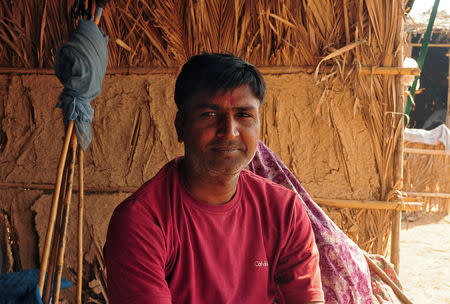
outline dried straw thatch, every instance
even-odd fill
[[[371,135],[370,142],[374,150],[381,188],[375,200],[388,200],[393,198],[400,183],[401,162],[395,153],[401,138],[403,120],[398,79],[392,76],[358,76],[358,66],[402,66],[402,23],[404,14],[402,1],[378,0],[281,0],[277,1],[263,0],[170,0],[148,1],[112,0],[102,18],[100,25],[111,37],[109,67],[165,67],[178,66],[190,56],[201,51],[229,51],[241,56],[258,66],[278,65],[317,66],[322,59],[327,66],[326,75],[318,73],[318,79],[326,82],[326,88],[319,103],[318,112],[325,113],[330,110],[326,101],[334,86],[341,86],[344,82],[354,91],[354,111],[361,111]],[[66,40],[73,29],[73,22],[69,16],[70,7],[66,1],[48,0],[41,1],[17,0],[0,3],[0,65],[12,67],[49,67],[53,66],[56,47]],[[378,253],[385,253],[391,220],[388,211],[343,210],[346,219],[343,223],[344,230],[355,232],[350,233],[363,249]],[[342,154],[339,161],[346,167],[345,158]]]
[[[450,157],[445,155],[435,155],[413,154],[405,154],[405,169],[404,173],[405,177],[405,192],[431,193],[450,193]],[[423,210],[427,212],[444,212],[448,213],[450,210],[450,198],[438,197],[421,197],[424,203]],[[405,147],[418,149],[431,150],[437,150],[444,151],[446,147],[442,144],[434,146],[418,143],[405,142]]]

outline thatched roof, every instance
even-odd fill
[[[429,11],[407,17],[405,25],[405,32],[425,32],[428,25],[429,20],[431,12],[431,9]],[[436,18],[434,24],[433,29],[443,31],[450,31],[450,12],[443,10],[437,11]]]
[[[349,51],[345,63],[356,61],[369,61],[373,64],[381,64],[386,54],[384,48],[394,40],[393,31],[386,31],[384,19],[396,22],[399,16],[394,15],[390,5],[383,4],[384,0],[361,1],[351,0],[328,0],[302,1],[282,0],[278,1],[260,0],[211,1],[197,0],[134,1],[112,0],[103,15],[100,25],[110,36],[109,50],[110,54],[109,67],[178,66],[192,55],[202,51],[228,51],[241,56],[258,66],[277,65],[304,65],[315,66],[322,58],[336,50],[356,41],[369,40],[367,44]],[[67,40],[75,24],[70,15],[70,1],[50,0],[42,1],[18,0],[14,1],[2,1],[0,5],[0,66],[29,67],[53,67],[56,48]],[[374,45],[380,52],[372,52]]]
[[[416,42],[420,42],[424,35],[426,31],[430,18],[431,10],[421,13],[417,13],[413,15],[407,16],[405,24],[405,30],[411,38],[410,37],[411,41]],[[431,43],[440,44],[445,44],[450,42],[450,12],[443,10],[437,12],[435,21],[433,26],[433,30],[431,38]]]

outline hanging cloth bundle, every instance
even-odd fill
[[[59,48],[56,61],[55,68],[56,75],[64,86],[64,88],[59,98],[60,102],[56,105],[63,109],[63,118],[66,128],[69,121],[73,119],[79,145],[86,150],[92,140],[92,136],[90,128],[94,111],[90,104],[91,101],[101,93],[102,83],[105,74],[108,61],[108,55],[107,48],[108,36],[102,33],[94,21],[86,20],[80,20],[77,27],[70,40]]]

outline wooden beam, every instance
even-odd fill
[[[381,279],[391,287],[396,296],[400,299],[403,304],[413,304],[413,302],[407,298],[407,297],[403,292],[390,278],[376,263],[376,262],[372,260],[370,256],[365,252],[363,250],[363,253],[365,257],[369,267],[369,269],[376,273]]]
[[[390,210],[396,209],[401,210],[418,210],[422,207],[422,202],[418,202],[417,199],[405,198],[406,202],[402,204],[401,202],[370,201],[366,200],[348,200],[340,199],[318,198],[312,198],[318,204],[332,207],[347,208],[377,209]],[[16,189],[31,190],[54,191],[54,184],[21,183],[8,182],[0,182],[0,189]],[[85,192],[90,193],[134,193],[138,187],[122,186],[115,187],[110,187],[106,188],[98,187],[85,187]],[[78,193],[78,189],[74,187],[73,191]]]
[[[345,208],[372,209],[387,210],[420,210],[422,206],[422,202],[403,202],[405,203],[397,202],[377,201],[357,200],[333,199],[329,198],[312,198],[317,204],[326,206],[330,207]]]
[[[427,45],[429,46],[427,47],[437,47],[450,48],[450,44],[447,43],[443,44],[435,44],[437,43],[433,44],[431,43]],[[420,47],[423,45],[420,43],[411,43],[410,45],[413,47]]]
[[[180,68],[178,67],[169,67],[165,68],[157,67],[125,67],[121,68],[107,68],[106,74],[111,75],[120,74],[131,75],[177,74]],[[359,71],[359,75],[368,75],[372,74],[383,75],[409,75],[420,76],[420,70],[416,68],[390,67],[361,67]],[[280,74],[313,73],[316,67],[308,66],[258,66],[259,71],[263,74]],[[0,67],[0,74],[27,74],[50,75],[54,75],[55,73],[54,69],[46,68],[24,68],[4,67]],[[324,71],[331,71],[331,66],[324,66]]]
[[[448,70],[449,76],[447,77],[448,81],[448,87],[447,104],[446,121],[446,125],[449,129],[450,127],[450,49],[449,51],[446,55],[448,58],[449,64],[449,68]]]
[[[395,210],[392,215],[391,241],[390,261],[394,266],[394,268],[397,274],[399,274],[400,260],[400,242],[401,220],[401,211],[399,210]]]
[[[417,68],[392,67],[361,67],[359,71],[359,75],[372,75],[370,74],[379,75],[407,75],[420,76],[421,71]]]
[[[111,75],[119,74],[132,75],[163,74],[176,74],[180,71],[180,67],[169,67],[165,68],[155,67],[125,67],[123,68],[107,68],[106,74]],[[258,66],[259,71],[263,74],[284,74],[307,73],[313,73],[315,68],[311,66]],[[22,68],[4,67],[0,67],[0,74],[29,74],[50,75],[54,75],[55,73],[54,69],[42,68]],[[331,69],[331,67],[324,66],[325,69]]]
[[[14,189],[32,190],[53,191],[55,186],[52,184],[44,184],[28,183],[0,182],[0,189]],[[137,187],[118,186],[116,187],[103,188],[101,187],[85,187],[83,192],[98,193],[134,193],[138,189],[138,185]],[[73,187],[73,192],[78,192],[78,188]]]
[[[391,188],[390,190],[402,189],[403,185],[403,171],[404,167],[403,163],[404,157],[404,116],[394,116],[393,127],[393,132],[398,134],[395,143],[393,157],[393,184],[386,185]],[[400,262],[400,242],[401,220],[401,210],[395,209],[392,213],[391,240],[390,261],[394,266],[396,273],[399,274]],[[404,91],[401,77],[395,77],[394,81],[395,85],[394,95],[395,93],[394,107],[393,111],[397,113],[405,113]],[[403,19],[398,17],[397,22],[398,22],[397,31],[395,35],[400,47],[395,57],[395,63],[398,67],[403,65],[404,57],[403,53],[404,51],[401,40],[403,29]],[[398,7],[398,11],[402,11],[402,6],[401,2],[397,2]],[[421,74],[419,69],[415,69],[418,74],[414,74],[417,76]]]
[[[110,75],[119,74],[135,74],[139,75],[148,74],[176,74],[180,68],[176,67],[162,68],[152,67],[145,67],[141,68],[137,67],[129,67],[125,68],[107,68],[106,73]],[[20,68],[4,67],[0,67],[0,74],[27,74],[50,75],[55,75],[54,69],[44,68]]]
[[[4,67],[0,67],[0,74],[30,74],[49,75],[54,75],[55,73],[54,69],[38,68],[24,68]]]
[[[407,192],[408,197],[409,196],[420,197],[430,197],[439,198],[450,199],[450,193],[441,193],[437,192],[433,193],[429,192]]]
[[[445,156],[446,155],[450,156],[450,151],[440,150],[423,149],[415,148],[404,148],[404,152],[407,153],[412,154],[416,154],[435,155],[441,155]]]

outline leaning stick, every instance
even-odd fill
[[[43,296],[43,303],[48,304],[50,301],[51,292],[56,264],[56,258],[58,249],[59,235],[59,229],[55,229],[54,232],[52,246],[50,256],[49,264],[45,286]],[[66,163],[64,169],[62,181],[62,190],[60,193],[56,221],[55,223],[56,227],[60,227],[61,223],[61,218],[62,208],[61,206],[66,194],[67,183],[68,173],[68,164],[66,159]]]
[[[410,300],[409,300],[405,294],[403,292],[389,277],[368,255],[365,251],[364,254],[370,270],[374,271],[382,280],[390,286],[395,294],[400,300],[402,303],[411,304],[415,304]]]
[[[59,303],[59,298],[62,273],[64,262],[64,256],[66,244],[66,238],[70,207],[71,201],[73,182],[75,161],[76,157],[77,145],[77,137],[76,132],[73,132],[71,139],[71,157],[68,170],[68,179],[66,196],[65,197],[62,211],[61,224],[59,244],[56,269],[56,274],[55,272],[56,279],[54,293],[53,303]]]
[[[53,282],[55,269],[56,267],[56,261],[57,251],[59,240],[59,235],[55,235],[54,237],[54,241],[52,245],[52,250],[50,256],[50,260],[49,267],[46,280],[44,292],[42,302],[44,304],[49,304],[50,300]],[[56,228],[55,232],[58,230]]]
[[[68,207],[70,207],[70,203],[72,191],[74,165],[77,143],[76,132],[73,132],[74,122],[73,120],[69,122],[66,132],[65,138],[58,165],[57,176],[54,189],[50,214],[47,229],[45,241],[41,263],[41,267],[38,284],[39,290],[39,296],[42,297],[44,285],[45,277],[47,270],[55,223],[62,178],[64,167],[66,161],[69,144],[70,141],[72,144],[72,157],[73,161],[70,162],[69,175],[69,188],[65,196],[65,200],[63,216],[63,225],[59,242],[62,246],[58,252],[58,266],[56,270],[57,278],[54,302],[59,302],[59,291],[61,278],[65,245],[65,232],[67,228],[68,212]],[[102,7],[96,13],[95,22],[98,26],[102,11]]]
[[[40,295],[42,298],[42,294],[44,285],[45,275],[47,271],[48,264],[51,245],[53,236],[56,217],[59,197],[64,167],[66,160],[70,139],[75,132],[73,132],[74,122],[70,121],[67,128],[64,142],[58,165],[55,187],[53,194],[51,209],[47,229],[41,264],[41,268],[38,283]]]
[[[78,217],[78,261],[77,284],[77,304],[82,304],[82,288],[83,266],[83,234],[84,212],[84,153],[81,147],[78,151],[79,173],[79,194]],[[94,23],[97,25],[99,23],[103,8],[99,6],[100,7],[96,7]]]
[[[79,194],[78,217],[78,262],[77,285],[77,304],[82,304],[82,287],[83,265],[83,233],[84,211],[84,174],[83,170],[84,164],[84,154],[83,149],[79,148],[78,151],[79,175],[78,174],[79,180]]]

